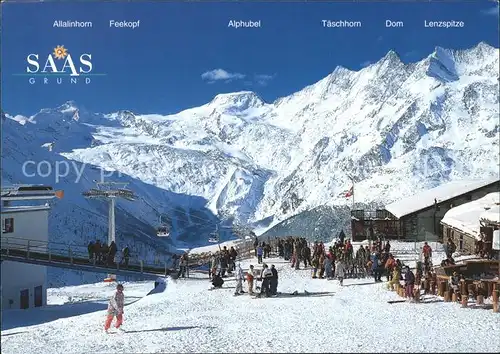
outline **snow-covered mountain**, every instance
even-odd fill
[[[44,109],[32,117],[7,115],[3,122],[3,178],[13,183],[35,183],[34,178],[22,177],[22,163],[28,159],[56,161],[61,160],[96,166],[84,169],[83,178],[73,186],[74,173],[64,178],[63,187],[74,191],[74,196],[60,201],[63,218],[74,221],[74,229],[82,220],[94,220],[93,214],[106,215],[104,205],[96,211],[96,203],[85,200],[78,194],[92,186],[92,180],[99,179],[99,169],[117,172],[109,180],[125,180],[140,197],[140,201],[119,203],[126,224],[132,220],[141,225],[140,231],[150,236],[158,217],[156,210],[169,215],[174,225],[174,242],[203,243],[206,239],[200,227],[209,232],[218,218],[232,218],[239,223],[252,224],[263,230],[295,215],[323,206],[342,206],[351,203],[341,193],[350,187],[349,174],[356,180],[355,197],[357,203],[385,203],[450,180],[498,175],[499,113],[499,50],[480,42],[475,48],[457,51],[438,48],[421,62],[405,64],[393,50],[376,63],[356,72],[339,66],[326,77],[300,91],[267,104],[253,91],[220,94],[207,104],[171,115],[142,115],[127,111],[104,114],[90,112],[73,101],[54,109]]]

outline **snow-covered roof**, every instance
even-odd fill
[[[446,213],[441,222],[458,229],[476,238],[480,235],[480,220],[485,214],[485,213],[494,219],[491,221],[499,220],[499,210],[500,198],[500,192],[493,192],[479,199],[453,208]],[[495,213],[493,212],[494,208],[497,211],[496,215],[489,215]]]
[[[489,209],[485,211],[480,215],[480,219],[483,219],[492,222],[496,223],[500,223],[500,205],[494,205]]]
[[[17,213],[22,212],[28,212],[44,210],[49,210],[51,206],[45,205],[34,205],[32,206],[1,206],[0,209],[1,214]]]
[[[425,191],[421,192],[410,197],[405,198],[392,203],[385,206],[385,209],[396,217],[399,218],[434,205],[434,200],[436,199],[438,203],[446,201],[475,190],[493,183],[500,181],[500,178],[491,178],[483,180],[456,180]]]

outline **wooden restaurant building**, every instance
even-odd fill
[[[351,220],[352,240],[359,241],[369,239],[373,240],[379,237],[387,239],[421,241],[442,241],[443,235],[443,226],[441,222],[446,213],[454,207],[477,200],[491,193],[500,191],[500,178],[490,178],[483,180],[463,180],[453,181],[399,200],[387,205],[382,209],[378,209],[374,211],[356,210],[351,210]]]
[[[443,229],[443,233],[445,240],[451,238],[457,246],[457,251],[463,254],[479,254],[488,258],[498,258],[498,253],[500,248],[498,244],[498,239],[500,232],[500,192],[493,192],[479,199],[456,207],[447,212],[441,222]]]

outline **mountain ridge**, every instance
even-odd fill
[[[266,228],[300,213],[324,205],[345,205],[351,202],[338,195],[350,186],[349,174],[357,180],[356,201],[366,203],[385,203],[450,180],[494,175],[498,169],[498,158],[491,147],[498,146],[498,55],[498,49],[483,42],[465,51],[439,48],[416,63],[403,63],[396,52],[390,51],[377,62],[357,71],[338,66],[324,78],[296,92],[268,103],[252,90],[219,94],[203,105],[186,109],[172,115],[140,114],[125,110],[107,114],[89,112],[72,100],[54,109],[43,110],[30,117],[25,117],[23,127],[28,137],[40,144],[55,143],[52,152],[77,163],[88,163],[110,171],[115,170],[162,190],[204,198],[208,209],[215,215],[229,216],[239,223],[258,224],[263,220],[272,220]],[[154,224],[153,216],[142,215],[142,222]],[[12,120],[23,121],[22,117],[6,115]],[[397,192],[390,191],[395,185]]]

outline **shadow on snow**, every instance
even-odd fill
[[[207,329],[211,329],[215,327],[211,327],[191,326],[180,326],[178,327],[168,327],[152,329],[136,330],[124,330],[125,333],[133,333],[154,332],[161,332],[176,331],[194,329],[200,329],[202,328]]]
[[[43,307],[24,310],[19,309],[11,310],[2,311],[2,319],[1,330],[3,331],[15,328],[32,326],[46,323],[65,318],[106,310],[108,306],[108,301],[106,299],[98,300],[84,301],[73,303],[68,303],[60,305],[48,305]],[[136,299],[125,304],[126,307],[142,299],[142,297],[128,297],[133,298]],[[16,333],[2,334],[2,336],[22,333],[24,332],[14,332]]]

